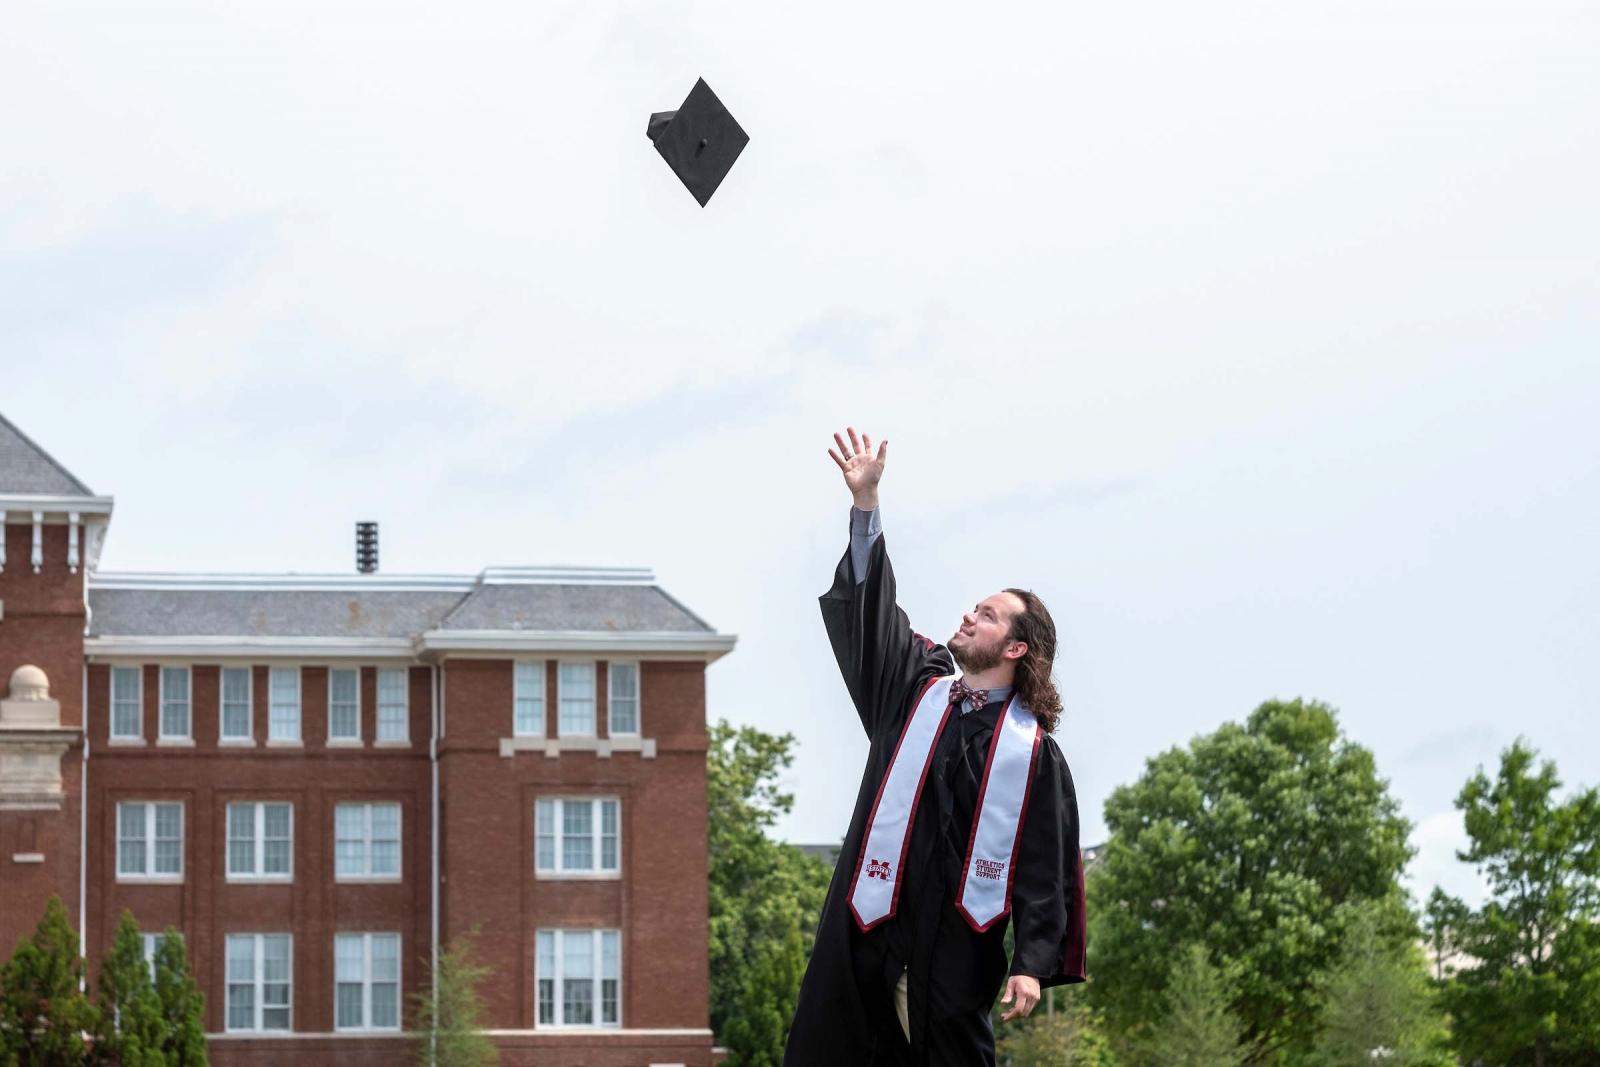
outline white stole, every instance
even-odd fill
[[[1013,694],[995,727],[979,795],[956,907],[980,933],[1009,912],[1015,855],[1042,733],[1034,717]],[[925,687],[905,725],[868,820],[849,897],[850,907],[861,930],[869,930],[895,914],[915,813],[930,766],[935,743],[951,713],[949,695],[954,676],[934,679]]]

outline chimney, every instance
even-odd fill
[[[358,574],[375,574],[378,569],[378,523],[374,521],[357,521],[356,526],[356,563]]]

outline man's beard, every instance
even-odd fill
[[[960,650],[952,646],[950,650],[957,664],[966,675],[978,674],[998,666],[1002,662],[1006,640],[1000,639],[987,647],[978,645],[974,640]]]

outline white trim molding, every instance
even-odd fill
[[[504,758],[512,758],[517,752],[541,752],[549,758],[557,758],[564,752],[592,752],[599,758],[609,758],[616,752],[638,752],[643,759],[656,759],[657,743],[655,738],[645,738],[635,735],[612,738],[601,738],[569,735],[564,737],[547,738],[539,737],[503,737],[499,739],[499,755]]]
[[[91,658],[123,657],[178,660],[185,659],[212,661],[221,658],[252,659],[262,657],[293,658],[316,660],[335,658],[369,659],[386,657],[410,661],[413,656],[413,641],[405,638],[288,637],[205,636],[108,636],[85,638],[84,653]]]
[[[153,572],[97,573],[90,584],[93,589],[181,591],[221,590],[226,591],[357,591],[378,592],[455,591],[467,593],[476,587],[477,579],[473,576],[451,575],[417,575],[401,576],[333,574],[196,574]]]
[[[481,571],[481,582],[486,585],[625,585],[650,586],[656,583],[654,572],[648,568],[624,567],[522,566],[490,566]]]
[[[77,512],[83,514],[110,515],[113,509],[114,497],[74,496],[6,493],[0,495],[0,509],[26,512],[33,511],[60,513]]]
[[[547,652],[629,653],[631,657],[648,655],[654,658],[693,658],[712,662],[733,650],[737,640],[736,635],[691,631],[656,631],[436,630],[422,632],[417,641],[418,652],[492,653]]]

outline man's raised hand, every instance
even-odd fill
[[[878,507],[878,486],[884,471],[887,453],[887,440],[882,440],[874,456],[871,437],[863,433],[858,437],[854,427],[847,428],[848,442],[838,433],[833,434],[838,449],[829,448],[829,455],[839,467],[850,490],[857,508],[864,511],[870,511]]]

